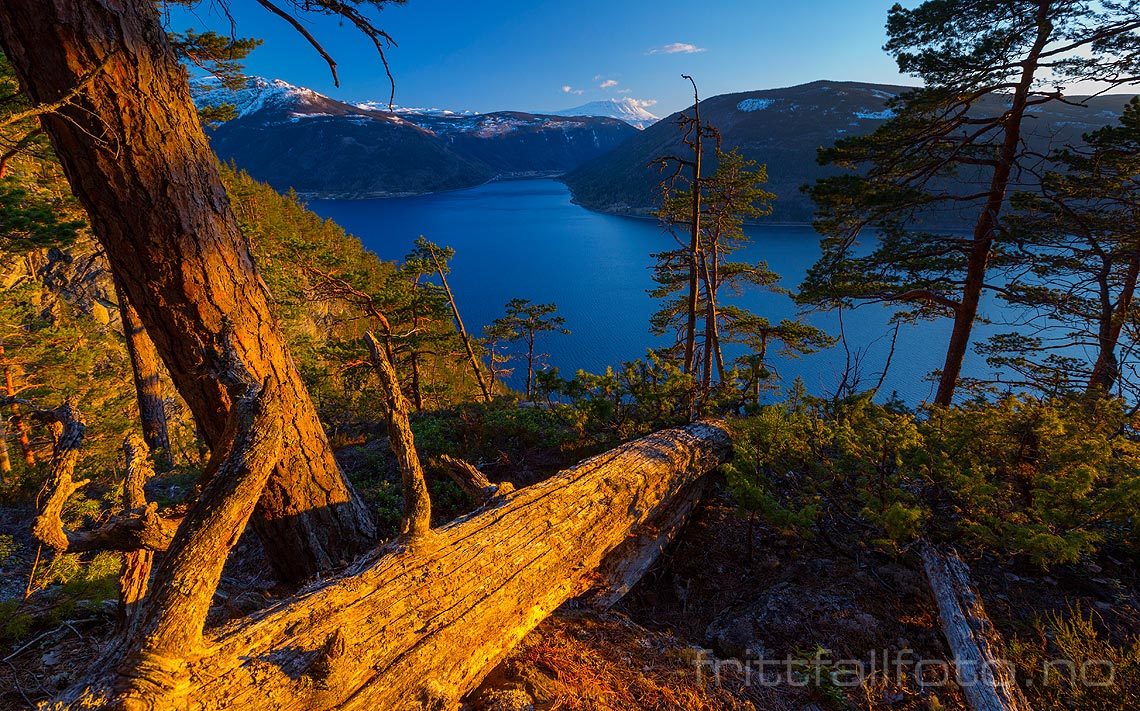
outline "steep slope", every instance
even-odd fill
[[[789,88],[721,95],[701,101],[702,118],[720,128],[726,149],[738,148],[748,157],[767,165],[771,189],[779,196],[772,220],[788,222],[808,222],[812,215],[811,202],[799,189],[831,171],[816,164],[816,151],[843,136],[869,134],[891,115],[883,102],[907,87],[849,82],[819,81]],[[660,200],[660,174],[647,166],[655,156],[679,152],[682,148],[674,114],[641,132],[610,153],[592,161],[564,176],[577,202],[592,209],[623,214],[648,214]],[[1113,121],[1128,98],[1117,95],[1090,99],[1090,109],[1058,104],[1037,112],[1027,128],[1031,145],[1038,150],[1078,139],[1085,132]]]
[[[208,79],[192,84],[198,106],[235,105],[238,116],[210,131],[213,148],[223,160],[230,161],[280,190],[294,189],[305,196],[358,197],[418,194],[473,186],[495,178],[565,172],[613,148],[637,130],[616,119],[551,117],[511,112],[475,115],[442,112],[388,111],[371,108],[372,104],[351,105],[279,80],[251,79],[244,88],[233,92]]]
[[[574,108],[549,112],[553,115],[564,116],[588,116],[616,118],[622,120],[639,129],[643,129],[660,120],[646,109],[644,103],[636,99],[627,97],[620,99],[613,99],[590,102]]]

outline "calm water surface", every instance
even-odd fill
[[[647,348],[659,343],[648,333],[648,320],[656,305],[646,292],[652,286],[650,253],[671,248],[674,239],[653,221],[603,215],[572,204],[567,187],[553,180],[497,182],[467,190],[409,198],[362,200],[312,200],[308,207],[343,226],[383,259],[401,260],[419,234],[456,250],[449,279],[468,329],[475,334],[503,312],[503,304],[513,297],[556,303],[572,335],[548,335],[541,344],[551,363],[567,375],[582,368],[594,372],[644,355]],[[933,397],[933,386],[925,376],[941,365],[950,329],[948,320],[902,328],[883,393],[896,391],[911,404]],[[750,228],[753,244],[738,254],[742,260],[764,260],[783,277],[782,286],[794,289],[819,254],[818,237],[810,227],[772,227]],[[864,387],[871,387],[878,379],[892,339],[887,310],[878,306],[865,306],[843,315],[849,350],[862,354]],[[772,362],[787,385],[800,375],[814,394],[834,393],[848,358],[841,346],[828,351],[796,359],[779,359]],[[736,297],[740,303],[775,322],[797,313],[791,299],[780,294],[753,292]],[[806,320],[836,336],[840,330],[836,314],[810,314]],[[965,374],[978,375],[987,372],[981,357],[971,353]],[[981,336],[993,330],[979,327]]]

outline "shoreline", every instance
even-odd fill
[[[497,182],[506,182],[532,180],[555,180],[566,173],[563,171],[545,172],[509,173],[497,175],[485,181],[464,186],[435,190],[395,192],[380,191],[365,193],[339,193],[294,191],[298,198],[304,201],[314,200],[329,201],[356,201],[405,198],[444,194],[473,189]]]
[[[632,210],[622,211],[592,207],[579,202],[567,184],[559,179],[565,172],[551,171],[545,172],[511,173],[501,174],[485,181],[467,186],[429,191],[411,191],[399,193],[354,193],[348,194],[295,192],[304,204],[311,200],[326,201],[355,201],[397,199],[440,195],[473,189],[498,182],[515,182],[531,180],[550,180],[562,183],[570,194],[570,203],[594,213],[627,219],[646,221],[658,221],[656,216]],[[766,219],[745,221],[746,226],[760,228],[813,227],[812,221],[777,220]],[[957,233],[970,233],[971,227],[963,225],[927,225],[926,229]]]

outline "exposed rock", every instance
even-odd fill
[[[880,627],[879,621],[873,616],[861,610],[854,599],[845,593],[823,589],[810,589],[790,583],[779,583],[753,601],[729,607],[718,615],[706,629],[705,641],[720,657],[745,659],[776,654],[781,656],[818,645],[831,649],[840,638],[848,643],[874,639]]]

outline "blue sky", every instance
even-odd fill
[[[679,76],[682,72],[695,75],[704,96],[798,84],[818,79],[916,83],[899,75],[892,59],[881,51],[887,10],[896,0],[680,0],[484,0],[410,0],[405,6],[393,5],[374,15],[400,45],[387,53],[397,82],[397,105],[483,111],[510,109],[528,111],[557,110],[599,99],[624,96],[642,100],[652,112],[664,117],[690,102],[689,86]],[[326,65],[297,32],[250,0],[229,0],[238,35],[262,37],[266,42],[247,61],[248,73],[291,81],[343,100],[388,99],[388,84],[372,44],[349,26],[328,18],[310,19],[306,25],[338,62],[342,87],[334,87]],[[171,29],[210,28],[229,34],[230,22],[207,0],[192,13],[170,11]]]

